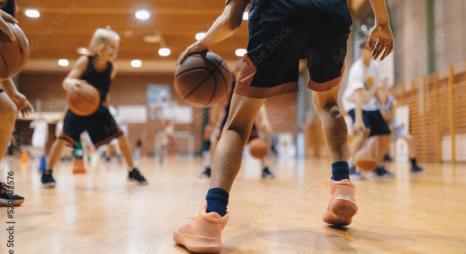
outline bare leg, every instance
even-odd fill
[[[355,136],[353,140],[350,145],[349,149],[350,155],[349,157],[352,162],[354,162],[356,154],[358,153],[358,151],[362,149],[366,140],[368,136],[368,131],[364,131],[357,134]]]
[[[239,170],[242,159],[242,153],[244,146],[248,139],[257,113],[265,101],[264,99],[254,99],[234,94],[232,99],[231,106],[227,122],[224,128],[220,139],[216,147],[213,155],[212,168],[212,177],[210,183],[210,188],[220,188],[228,192],[230,191],[234,180]]]
[[[314,93],[314,102],[322,123],[322,130],[330,153],[330,157],[333,163],[332,170],[332,179],[338,175],[336,181],[331,181],[330,186],[331,198],[327,210],[324,214],[323,220],[329,224],[339,226],[345,226],[350,224],[354,215],[356,214],[357,208],[354,197],[355,193],[354,185],[345,177],[349,177],[349,169],[346,163],[348,154],[347,139],[347,130],[346,123],[343,116],[340,112],[337,104],[338,86],[329,91],[318,93]],[[346,164],[347,167],[339,165],[338,167],[341,174],[335,174],[333,166],[336,164]]]
[[[120,135],[122,136],[118,137],[118,142],[120,150],[124,157],[127,164],[128,168],[130,171],[134,168],[134,164],[130,149],[126,138],[124,135]]]
[[[331,90],[325,92],[313,93],[314,103],[322,123],[322,128],[325,140],[329,149],[330,155],[332,162],[345,161],[347,160],[348,153],[347,142],[347,127],[343,116],[340,112],[337,102],[338,91],[338,87],[336,87]]]
[[[52,170],[55,168],[57,162],[60,158],[63,151],[63,149],[66,143],[66,141],[62,139],[59,139],[55,140],[49,153],[47,159],[47,169]]]

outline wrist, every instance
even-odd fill
[[[376,18],[375,22],[376,26],[383,27],[388,26],[390,19],[389,21],[389,16],[387,16],[383,15],[383,16],[376,17]]]

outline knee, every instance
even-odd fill
[[[333,118],[343,118],[343,115],[342,115],[339,107],[337,102],[333,100],[329,101],[327,101],[323,106],[322,104],[321,110],[325,111],[328,114]]]
[[[241,139],[241,140],[246,141],[248,138],[248,130],[246,126],[239,125],[237,124],[233,124],[224,129],[235,132]]]
[[[341,116],[337,100],[337,97],[332,94],[328,94],[322,93],[323,94],[318,93],[314,93],[314,104],[317,110],[322,112],[322,111],[327,113],[333,116]]]
[[[16,106],[12,103],[8,103],[2,107],[2,111],[0,114],[0,119],[1,123],[0,126],[7,127],[9,127],[15,124],[17,114],[17,110]]]

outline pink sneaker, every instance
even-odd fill
[[[350,224],[352,220],[352,217],[356,214],[357,210],[357,206],[355,203],[355,188],[352,182],[347,179],[339,181],[335,181],[331,180],[330,184],[331,196],[327,210],[323,217],[324,222],[336,226],[346,226]]]
[[[228,220],[228,214],[223,217],[214,212],[205,213],[205,209],[202,209],[197,217],[193,218],[192,221],[181,227],[173,233],[173,239],[177,244],[182,246],[192,253],[220,253],[222,248],[221,241],[221,233]]]

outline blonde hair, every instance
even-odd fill
[[[109,27],[105,27],[107,28],[98,28],[94,33],[89,44],[89,45],[88,49],[90,54],[93,54],[98,55],[101,51],[104,46],[109,44],[110,43],[114,43],[118,45],[120,41],[120,36],[114,31]]]

